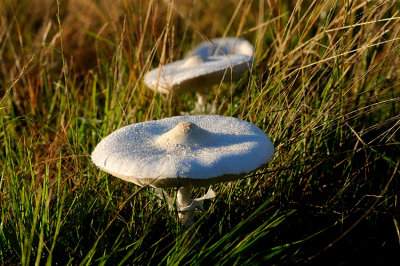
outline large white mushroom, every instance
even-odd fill
[[[274,153],[274,147],[266,134],[256,126],[248,122],[236,118],[216,115],[202,115],[198,116],[181,116],[129,125],[117,130],[101,140],[94,150],[91,156],[95,165],[105,171],[128,182],[132,182],[140,186],[151,186],[157,188],[178,188],[176,204],[181,222],[186,225],[191,225],[194,208],[201,206],[201,200],[215,196],[211,189],[205,197],[192,200],[190,194],[192,186],[199,187],[205,187],[218,182],[235,180],[265,165]]]
[[[254,50],[253,46],[247,41],[243,39],[233,38],[218,38],[211,41],[202,43],[189,52],[186,59],[177,61],[154,69],[145,74],[144,79],[145,84],[151,89],[164,94],[182,91],[194,90],[198,96],[195,110],[205,109],[206,101],[206,90],[211,86],[220,82],[236,80],[240,78],[243,73],[249,70],[253,62]]]

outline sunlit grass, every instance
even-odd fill
[[[398,202],[399,181],[400,77],[399,69],[400,20],[398,3],[371,1],[239,1],[235,4],[218,1],[120,1],[42,1],[33,7],[29,1],[6,1],[0,2],[0,236],[0,260],[6,264],[150,264],[154,263],[177,264],[291,263],[296,262],[361,262],[345,258],[347,253],[367,262],[393,262],[400,241]],[[276,147],[276,155],[265,168],[238,181],[214,186],[219,195],[213,202],[205,202],[206,211],[190,231],[178,226],[176,214],[148,188],[140,188],[99,171],[90,161],[90,153],[102,138],[124,125],[176,115],[194,108],[195,94],[190,92],[170,97],[147,90],[142,81],[144,73],[153,67],[181,58],[195,45],[206,39],[224,35],[245,38],[255,45],[256,55],[252,70],[237,82],[210,87],[209,100],[217,102],[218,114],[235,116],[256,124],[268,134]],[[196,196],[204,193],[205,189],[194,189]]]

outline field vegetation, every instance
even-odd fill
[[[4,264],[40,265],[89,264],[182,264],[199,265],[208,262],[216,264],[352,263],[395,264],[399,262],[400,228],[400,211],[399,206],[400,174],[400,5],[399,1],[313,0],[295,1],[259,0],[200,1],[88,0],[53,1],[3,0],[0,5],[0,261]],[[251,71],[236,82],[223,83],[210,88],[209,101],[217,103],[217,114],[237,117],[253,123],[263,129],[270,137],[276,148],[275,155],[266,167],[238,181],[216,185],[217,198],[205,204],[206,210],[193,226],[194,234],[177,224],[177,213],[171,213],[166,202],[157,198],[152,189],[124,182],[99,170],[91,163],[90,154],[101,139],[120,127],[133,123],[169,117],[194,108],[196,93],[188,92],[171,97],[148,91],[143,82],[143,76],[149,69],[184,57],[185,53],[201,41],[223,36],[247,38],[255,47],[255,61]],[[199,197],[206,189],[196,189],[192,192]]]

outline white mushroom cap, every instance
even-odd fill
[[[274,147],[266,134],[256,126],[248,122],[236,118],[216,115],[203,115],[201,116],[180,116],[153,121],[139,123],[126,126],[112,133],[101,141],[96,147],[92,154],[92,160],[96,166],[105,171],[124,180],[143,186],[148,185],[161,188],[172,187],[179,187],[191,185],[196,186],[206,186],[219,182],[233,180],[263,166],[274,155]]]
[[[144,82],[149,88],[162,93],[167,93],[178,90],[199,89],[211,86],[222,81],[228,81],[238,79],[244,72],[248,71],[251,66],[253,58],[254,50],[251,44],[243,39],[225,38],[213,40],[216,46],[210,43],[203,43],[194,49],[186,59],[177,61],[149,71],[144,77]]]
[[[203,42],[197,46],[188,53],[188,56],[198,55],[204,58],[209,56],[234,54],[245,55],[253,58],[254,54],[254,48],[252,44],[246,40],[239,38],[228,37],[224,38],[220,38],[212,39],[212,43],[208,41]]]

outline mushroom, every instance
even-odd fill
[[[188,53],[188,57],[195,55],[198,55],[202,57],[205,57],[221,55],[234,54],[245,55],[251,58],[255,57],[254,56],[254,47],[246,40],[239,38],[226,37],[224,38],[220,38],[212,39],[211,42],[207,41],[203,42],[195,47]],[[249,61],[250,65],[253,62]]]
[[[195,209],[202,208],[201,201],[215,196],[215,192],[211,190],[203,197],[193,200],[190,195],[192,186],[197,187],[206,187],[215,183],[235,180],[265,165],[274,153],[274,147],[266,134],[256,126],[239,118],[215,115],[199,115],[197,116],[179,116],[158,120],[138,123],[123,127],[117,130],[101,140],[92,153],[91,157],[94,164],[102,170],[126,181],[135,183],[140,186],[151,186],[157,188],[178,188],[177,193],[176,205],[179,219],[184,225],[188,226],[192,224]]]
[[[206,89],[211,86],[220,82],[239,79],[242,74],[250,69],[253,60],[254,50],[253,46],[247,41],[243,39],[229,38],[218,38],[211,41],[202,43],[189,52],[186,59],[177,61],[154,69],[145,74],[144,79],[145,84],[151,89],[164,94],[171,93],[173,94],[179,91],[195,90],[198,97],[196,105],[195,112],[200,112],[206,108]]]

